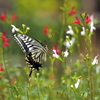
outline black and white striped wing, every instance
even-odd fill
[[[32,53],[28,53],[30,54],[27,54],[25,59],[27,64],[29,68],[31,68],[29,75],[30,78],[32,73],[33,70],[37,70],[38,71],[42,66],[42,64],[41,63],[34,60],[32,56]]]
[[[19,45],[24,53],[27,53],[38,50],[38,52],[41,52],[41,50],[43,47],[43,45],[41,43],[34,39],[24,34],[18,33],[14,33],[13,36],[16,41]],[[41,49],[40,50],[40,48],[41,48]]]

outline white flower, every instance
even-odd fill
[[[75,88],[78,88],[79,85],[81,80],[79,78],[75,84],[74,83]]]
[[[58,58],[59,56],[56,52],[55,48],[54,50],[53,48],[54,55],[53,53],[53,57]]]
[[[74,44],[75,40],[75,37],[72,37],[70,41],[69,42],[66,38],[66,42],[63,44],[67,47],[65,48],[69,48]]]
[[[64,53],[64,57],[68,57],[69,53],[67,49]]]
[[[99,74],[100,72],[100,66],[96,66],[96,74]]]
[[[12,27],[12,33],[15,33],[13,32],[20,30],[13,25],[11,25]]]
[[[85,27],[82,27],[83,31],[81,31],[81,35],[85,35]]]
[[[93,21],[94,19],[92,14],[90,17],[91,20],[90,25],[90,32],[94,32],[92,31],[97,29],[94,27],[94,22]]]
[[[70,29],[65,33],[70,34],[72,35],[74,32],[72,29],[72,28],[69,24],[68,28]]]
[[[97,57],[100,55],[98,54],[99,55],[95,56],[94,61],[93,59],[92,65],[97,65],[98,63]]]

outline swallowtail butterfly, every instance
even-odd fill
[[[29,76],[31,76],[32,72],[32,70],[39,70],[40,67],[42,67],[41,60],[42,57],[44,56],[46,59],[46,54],[48,50],[47,45],[44,45],[38,41],[24,34],[20,33],[15,33],[14,32],[13,37],[15,40],[19,45],[24,53],[26,53],[26,63],[27,63],[29,68],[31,68],[31,70]]]

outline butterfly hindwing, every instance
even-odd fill
[[[27,63],[29,68],[31,68],[31,70],[29,76],[30,77],[32,73],[33,70],[39,70],[40,67],[42,67],[42,64],[36,61],[34,61],[33,57],[32,59],[32,54],[30,53],[26,55],[26,63]]]

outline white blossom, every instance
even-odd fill
[[[12,27],[12,33],[15,33],[13,32],[20,30],[13,25],[11,25]]]
[[[83,30],[81,31],[81,35],[85,35],[85,27],[82,27]]]
[[[70,34],[72,35],[74,32],[72,29],[72,28],[69,24],[68,28],[70,29],[65,33]]]
[[[56,52],[55,48],[54,50],[53,48],[54,55],[53,53],[53,57],[58,58],[59,56]]]
[[[94,22],[93,21],[94,19],[92,14],[90,17],[91,20],[90,25],[90,32],[94,32],[92,31],[97,29],[94,27]]]
[[[100,66],[96,66],[96,74],[99,74],[100,72]]]
[[[67,47],[65,48],[69,48],[74,44],[75,40],[75,37],[72,37],[70,41],[69,42],[66,38],[66,42],[63,44]]]
[[[64,57],[68,57],[69,53],[67,49],[64,53]]]
[[[78,88],[79,85],[81,80],[79,78],[75,84],[74,83],[75,88]]]
[[[98,54],[99,55],[95,56],[94,61],[93,59],[92,65],[97,65],[98,63],[98,59],[96,58],[100,55]]]

